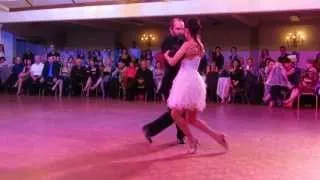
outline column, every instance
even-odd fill
[[[2,30],[3,24],[0,24],[0,44],[4,44],[3,43]]]

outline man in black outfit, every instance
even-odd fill
[[[170,23],[170,29],[169,27],[170,34],[163,42],[160,50],[164,53],[169,50],[170,50],[169,56],[173,56],[184,42],[184,23],[182,19],[177,18],[173,18]],[[152,122],[143,126],[143,131],[145,136],[150,143],[152,143],[152,137],[158,134],[165,129],[174,123],[174,121],[171,116],[171,111],[170,109]],[[164,95],[165,99],[167,99],[169,95],[172,83],[180,67],[180,63],[174,66],[171,66],[166,62],[165,72],[159,92],[159,93]],[[184,144],[184,135],[177,125],[177,136],[179,144]]]

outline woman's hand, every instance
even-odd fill
[[[169,52],[171,51],[167,50],[164,54],[164,57],[167,59],[169,59]]]

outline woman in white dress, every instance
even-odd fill
[[[170,65],[175,66],[181,59],[181,65],[178,73],[174,80],[167,103],[168,107],[172,109],[171,114],[174,120],[184,133],[187,136],[190,148],[190,153],[196,153],[199,144],[197,139],[193,135],[190,130],[188,124],[190,124],[196,127],[210,136],[225,148],[228,149],[228,145],[223,134],[217,133],[212,129],[203,121],[199,119],[198,112],[203,111],[206,105],[206,86],[204,81],[198,71],[198,67],[201,59],[204,54],[204,47],[201,41],[199,33],[201,28],[199,20],[193,18],[188,21],[185,32],[186,41],[185,42],[173,57],[169,57],[169,52],[165,52],[165,57]],[[185,116],[181,116],[184,112]]]

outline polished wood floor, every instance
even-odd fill
[[[292,109],[269,108],[262,106],[240,105],[221,105],[209,104],[205,112],[200,115],[214,128],[227,134],[231,149],[228,153],[224,153],[223,149],[207,136],[195,129],[193,131],[200,140],[200,147],[197,155],[187,155],[187,145],[177,145],[175,141],[175,128],[171,127],[154,138],[154,143],[149,145],[144,138],[141,131],[141,126],[159,116],[166,108],[164,104],[136,102],[132,103],[94,98],[70,98],[56,99],[52,97],[25,97],[7,96],[1,95],[0,100],[0,180],[111,180],[115,179],[124,180],[128,179],[147,180],[169,179],[238,180],[246,179],[259,180],[320,180],[320,121],[314,109],[304,109],[299,111]]]

